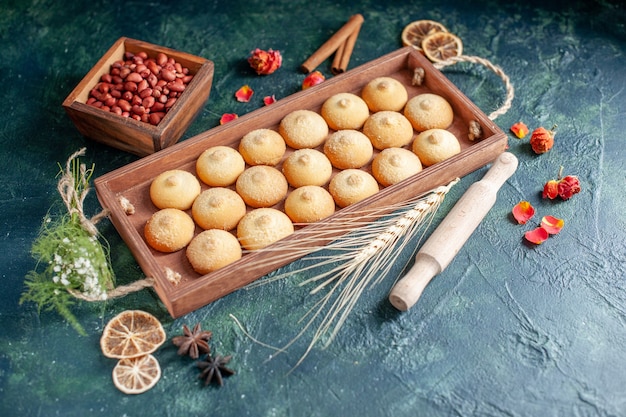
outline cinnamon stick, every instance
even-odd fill
[[[331,68],[331,72],[336,75],[344,72],[347,70],[350,59],[352,53],[359,34],[360,28],[359,24],[354,30],[348,37],[344,43],[338,48],[335,54],[333,62]]]
[[[310,73],[312,71],[322,62],[335,52],[341,45],[345,43],[349,36],[362,25],[364,19],[361,14],[355,14],[330,38],[316,51],[300,66],[301,70],[306,73]]]

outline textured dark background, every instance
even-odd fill
[[[450,416],[626,416],[626,330],[624,147],[626,127],[626,12],[622,1],[342,1],[101,1],[0,1],[0,68],[3,104],[0,113],[0,219],[0,416],[172,416],[195,415],[250,416]],[[96,163],[96,177],[138,159],[134,156],[81,138],[60,105],[65,97],[114,41],[123,35],[202,56],[215,61],[215,78],[210,100],[182,140],[217,126],[222,112],[246,113],[260,107],[265,94],[282,98],[299,90],[303,76],[297,67],[355,12],[366,17],[351,62],[352,68],[399,48],[401,30],[409,21],[426,18],[440,21],[464,40],[466,54],[481,56],[502,67],[517,88],[512,108],[495,122],[505,131],[519,119],[532,127],[559,125],[555,148],[544,156],[533,155],[526,142],[510,137],[510,149],[521,161],[517,172],[501,189],[497,203],[448,269],[430,284],[416,308],[401,315],[385,301],[390,282],[366,293],[334,344],[325,350],[315,349],[301,367],[287,375],[305,345],[266,362],[273,352],[250,341],[234,324],[230,314],[241,320],[256,338],[279,346],[287,341],[300,329],[296,321],[310,301],[304,290],[285,283],[239,291],[176,321],[171,319],[152,290],[146,290],[103,305],[78,304],[73,310],[89,334],[82,338],[54,313],[38,314],[35,305],[18,305],[25,274],[35,266],[28,252],[48,209],[60,210],[56,184],[57,164],[81,147],[88,147],[84,161]],[[150,311],[162,321],[169,337],[180,333],[181,324],[200,322],[215,333],[211,342],[216,353],[233,355],[232,366],[238,373],[221,388],[201,386],[193,362],[179,357],[169,341],[156,353],[163,369],[163,378],[151,391],[139,396],[124,396],[113,387],[110,376],[115,361],[102,357],[98,344],[103,325],[116,313],[129,308]],[[499,106],[505,94],[501,81],[482,67],[461,63],[443,72],[488,114]],[[514,225],[508,213],[519,200],[530,200],[540,216],[551,214],[566,220],[561,234],[534,248],[523,243],[522,233],[532,226]],[[144,276],[112,225],[107,220],[98,227],[110,244],[118,283],[126,284]],[[583,191],[568,202],[544,201],[539,194],[545,181],[556,176],[560,166],[581,178]],[[270,77],[256,77],[244,60],[255,47],[282,51],[284,66]],[[483,169],[467,176],[452,190],[437,216],[435,224],[468,187],[485,173]],[[246,82],[257,92],[249,104],[236,103],[232,94]],[[86,203],[88,215],[101,210],[93,192]],[[319,67],[329,77],[330,61]]]

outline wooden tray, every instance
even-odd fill
[[[236,148],[242,136],[248,132],[262,127],[276,129],[281,119],[291,111],[302,109],[319,110],[326,99],[335,93],[350,92],[360,95],[363,86],[377,76],[391,76],[403,82],[411,97],[424,92],[433,92],[446,98],[452,106],[455,114],[452,126],[448,129],[459,138],[462,150],[460,154],[427,168],[400,183],[383,189],[375,195],[359,203],[337,211],[334,215],[320,222],[306,226],[308,232],[319,232],[319,244],[327,244],[333,237],[320,232],[349,217],[356,217],[358,211],[364,208],[384,207],[407,200],[469,173],[491,162],[506,149],[507,137],[496,125],[423,56],[411,47],[405,47],[306,90],[298,92],[271,105],[261,108],[224,125],[212,129],[95,179],[95,186],[101,205],[111,211],[111,220],[146,275],[155,279],[155,290],[173,317],[184,315],[242,287],[299,257],[287,250],[279,251],[286,243],[299,237],[299,231],[273,245],[275,250],[246,253],[240,260],[212,273],[202,276],[194,271],[186,258],[184,250],[170,254],[161,253],[149,248],[143,236],[143,229],[147,220],[157,210],[148,196],[152,179],[165,170],[182,169],[195,173],[195,161],[206,148],[217,145],[227,145]],[[479,123],[483,132],[481,140],[469,141],[469,123],[473,120]],[[411,82],[415,68],[423,68],[425,72],[424,82],[419,86],[413,86]],[[127,215],[120,203],[121,196],[125,198],[135,207],[135,214]],[[168,270],[180,274],[180,281],[175,284],[168,277]]]

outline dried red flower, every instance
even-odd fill
[[[537,128],[533,131],[531,136],[530,143],[531,147],[535,153],[540,154],[547,152],[552,148],[554,144],[554,140],[556,125],[550,130],[548,130],[542,127]]]
[[[510,129],[515,135],[517,138],[521,139],[525,137],[529,132],[527,125],[520,121],[512,125]]]
[[[305,90],[318,84],[319,84],[325,80],[325,78],[323,74],[319,71],[314,71],[307,75],[304,79],[302,83],[302,89]]]
[[[525,224],[528,220],[534,216],[535,210],[533,206],[527,201],[522,201],[514,206],[512,212],[513,215],[518,224]]]
[[[248,62],[252,68],[259,75],[269,75],[276,71],[282,64],[282,56],[279,51],[270,49],[267,51],[257,48],[252,51],[250,57],[248,58]]]
[[[235,96],[238,102],[249,102],[254,92],[248,85],[243,85],[235,94]]]
[[[542,227],[538,227],[534,229],[529,231],[527,231],[524,235],[525,239],[530,242],[536,244],[540,244],[547,240],[549,236],[548,232],[543,228]]]
[[[565,200],[569,199],[575,194],[579,193],[581,190],[580,182],[577,176],[568,175],[561,179],[558,184],[558,193],[561,198]]]
[[[238,118],[238,115],[234,113],[224,113],[220,119],[220,125],[222,125]]]
[[[559,181],[555,180],[549,180],[544,186],[543,192],[542,193],[542,197],[545,198],[553,199],[557,197],[559,193],[558,192],[558,187]]]

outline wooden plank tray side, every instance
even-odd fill
[[[292,111],[300,109],[319,110],[326,99],[336,93],[351,92],[358,94],[366,83],[379,76],[391,76],[401,81],[406,87],[411,97],[424,92],[432,92],[444,96],[453,107],[455,118],[449,130],[458,137],[462,148],[461,153],[440,163],[424,169],[419,173],[398,184],[383,189],[375,195],[359,203],[337,211],[334,215],[320,222],[306,226],[307,235],[319,236],[314,244],[325,245],[340,233],[334,231],[340,223],[358,216],[365,209],[383,209],[425,193],[433,188],[465,175],[491,162],[506,149],[507,137],[498,127],[422,55],[409,46],[398,50],[324,82],[310,89],[296,93],[273,104],[247,114],[232,122],[212,129],[95,179],[95,187],[101,204],[111,212],[111,220],[146,275],[155,278],[155,289],[173,317],[184,315],[242,287],[299,257],[288,249],[290,242],[301,238],[303,231],[299,229],[292,235],[272,245],[272,250],[246,253],[240,260],[212,273],[202,276],[193,271],[182,250],[173,254],[160,253],[148,247],[143,236],[143,225],[156,209],[150,201],[149,189],[152,179],[165,170],[182,169],[194,173],[196,159],[207,148],[217,145],[237,147],[240,139],[248,132],[262,127],[276,129],[283,117]],[[468,137],[470,119],[477,121],[483,130],[483,140],[472,142]],[[421,86],[412,86],[411,81],[415,67],[424,68],[426,76]],[[136,209],[135,214],[126,215],[119,201],[120,197],[127,198]],[[181,274],[182,279],[176,286],[167,279],[167,269]]]

